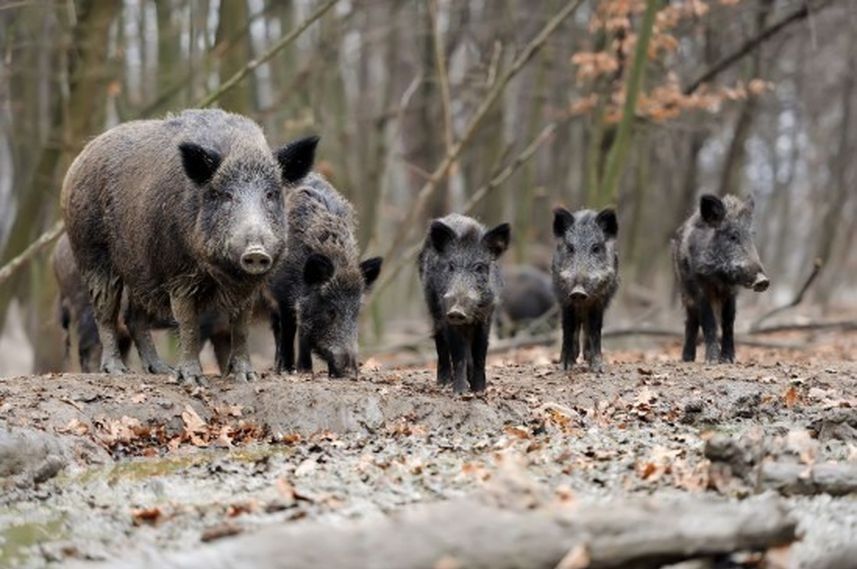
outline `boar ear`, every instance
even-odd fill
[[[334,271],[334,266],[330,259],[324,255],[316,253],[311,253],[307,259],[304,266],[304,275],[303,273],[304,282],[309,285],[318,285],[323,284],[329,280],[333,275]]]
[[[507,223],[503,223],[488,231],[482,238],[483,242],[495,258],[500,256],[508,247],[510,240],[510,225]]]
[[[293,184],[301,180],[311,171],[314,161],[316,148],[319,141],[319,136],[311,136],[293,141],[279,148],[275,152],[275,156],[280,166],[283,180],[287,184]]]
[[[443,253],[449,243],[456,238],[455,232],[448,226],[439,220],[435,220],[430,224],[429,235],[433,248],[439,253]]]
[[[715,225],[721,222],[725,217],[726,212],[725,207],[721,199],[715,195],[705,194],[700,197],[700,213],[703,220],[710,224]]]
[[[564,236],[568,228],[572,226],[574,222],[574,215],[563,207],[556,207],[554,211],[553,232],[555,237],[560,237]]]
[[[382,266],[383,259],[380,257],[375,257],[365,260],[360,263],[360,269],[363,276],[364,283],[367,288],[371,286],[379,276]]]
[[[599,212],[596,217],[596,222],[602,229],[608,239],[616,238],[618,231],[618,220],[615,211],[611,208],[606,208]]]
[[[179,145],[179,150],[181,154],[183,168],[187,176],[195,183],[201,186],[209,182],[213,177],[220,165],[222,160],[221,156],[212,150],[208,150],[199,145],[188,142],[184,142]]]

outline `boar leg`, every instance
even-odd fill
[[[596,306],[590,309],[587,314],[586,325],[586,350],[585,357],[589,364],[590,372],[599,373],[603,370],[601,346],[601,330],[603,322],[603,308]]]
[[[119,348],[118,321],[121,300],[122,282],[108,270],[92,273],[88,276],[87,280],[94,310],[98,334],[102,346],[101,371],[112,374],[122,374],[128,371],[122,359]]]
[[[145,372],[153,374],[168,374],[172,372],[172,368],[163,362],[158,355],[152,339],[149,324],[150,320],[143,310],[131,303],[128,309],[128,313],[126,321],[133,342],[136,346]]]
[[[228,372],[229,361],[231,353],[231,330],[229,333],[219,332],[212,333],[209,337],[221,375],[226,375]]]
[[[249,302],[231,317],[230,323],[231,329],[231,353],[228,366],[228,374],[236,382],[246,382],[258,379],[257,374],[252,367],[249,356],[248,339],[249,322],[252,316],[253,303]]]
[[[87,305],[77,317],[77,345],[80,370],[84,373],[98,373],[102,354],[102,347],[99,338],[97,325],[91,305]]]
[[[575,312],[574,307],[565,305],[562,309],[562,324],[563,334],[562,341],[561,362],[564,370],[568,370],[572,368],[578,357],[580,346],[579,337],[580,323]]]
[[[445,328],[441,328],[435,331],[434,337],[437,355],[437,385],[444,386],[452,383],[452,370],[449,347]]]
[[[699,311],[696,304],[685,303],[686,314],[685,323],[685,334],[682,355],[682,360],[686,362],[691,362],[695,361],[699,328],[700,324],[699,319]]]
[[[179,329],[180,361],[173,374],[180,382],[192,384],[202,384],[204,380],[199,360],[199,354],[201,345],[198,312],[194,299],[171,294],[170,298],[171,308]]]
[[[471,356],[470,351],[470,345],[462,330],[448,326],[446,335],[452,363],[453,375],[453,391],[458,394],[465,393],[468,389],[469,385],[467,373],[468,360]]]
[[[723,301],[721,312],[722,344],[720,358],[720,362],[734,362],[735,358],[734,333],[734,324],[736,313],[736,296],[733,294],[727,294]]]
[[[312,373],[313,369],[312,358],[312,350],[310,340],[303,334],[299,332],[297,370],[298,372],[307,373]]]
[[[706,363],[710,364],[719,362],[720,352],[717,335],[717,322],[711,300],[703,294],[698,303],[700,314],[700,318],[706,350]]]
[[[471,370],[470,385],[473,392],[484,392],[486,388],[486,373],[485,369],[488,346],[489,342],[490,324],[477,324],[471,339],[471,350],[472,358],[470,358],[472,367]]]
[[[293,372],[295,369],[295,353],[294,346],[295,336],[297,332],[297,322],[295,312],[290,304],[284,303],[279,303],[279,322],[278,331],[276,339],[277,343],[276,352],[277,350],[276,369],[277,372]]]

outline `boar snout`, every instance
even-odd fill
[[[761,271],[757,273],[757,274],[752,284],[752,289],[756,292],[763,292],[769,288],[770,282],[766,275]]]
[[[578,284],[574,287],[570,293],[570,297],[572,301],[578,302],[582,302],[586,300],[589,296],[583,286]]]
[[[475,310],[475,306],[478,299],[468,292],[457,291],[459,292],[449,292],[445,294],[443,298],[445,307],[447,307],[445,315],[448,322],[453,325],[461,325],[469,323],[473,318]]]
[[[328,365],[328,372],[330,377],[340,378],[349,375],[356,377],[357,373],[357,360],[355,352],[346,351],[340,352],[333,352],[329,354]]]
[[[273,264],[271,256],[260,246],[254,245],[247,248],[241,256],[240,261],[241,268],[247,273],[256,275],[263,274],[270,270]]]

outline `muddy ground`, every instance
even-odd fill
[[[820,335],[784,334],[776,339],[805,347],[799,350],[739,347],[740,364],[713,366],[677,363],[678,347],[673,341],[645,351],[623,351],[608,345],[606,372],[597,376],[580,367],[566,374],[557,368],[555,348],[529,348],[491,357],[487,395],[458,397],[435,386],[431,368],[395,369],[395,362],[372,357],[357,380],[332,380],[323,375],[264,376],[260,382],[242,385],[212,377],[210,387],[188,390],[160,376],[57,375],[0,379],[0,567],[38,567],[75,561],[111,561],[149,550],[186,550],[273,524],[295,524],[309,519],[338,521],[391,512],[406,505],[469,495],[494,483],[511,466],[559,497],[583,503],[636,496],[711,495],[740,500],[760,489],[725,479],[703,454],[706,441],[716,434],[756,437],[775,453],[806,465],[857,460],[857,428],[847,414],[857,407],[857,333]],[[857,533],[857,502],[852,497],[820,495],[785,498],[798,522],[802,539],[790,549],[791,567],[816,567],[819,554],[850,544]]]

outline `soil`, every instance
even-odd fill
[[[334,522],[393,512],[407,505],[466,496],[490,487],[513,470],[554,495],[583,503],[644,496],[712,495],[741,500],[760,490],[751,483],[724,475],[704,456],[706,441],[714,436],[755,437],[770,455],[806,464],[857,460],[857,423],[849,413],[857,407],[857,334],[815,337],[810,351],[738,347],[741,363],[716,365],[678,363],[678,345],[671,343],[644,351],[608,350],[606,372],[595,375],[582,366],[566,373],[557,368],[555,349],[534,348],[493,356],[489,364],[489,388],[485,395],[458,397],[436,386],[431,368],[396,369],[393,363],[370,358],[357,380],[330,379],[325,375],[264,375],[259,382],[238,385],[212,376],[209,387],[185,389],[164,376],[59,374],[1,379],[0,391],[0,567],[30,567],[125,558],[151,550],[187,550],[267,526],[311,519]],[[817,567],[820,557],[849,545],[857,533],[857,500],[821,495],[785,497],[803,537],[790,548],[791,567]],[[777,338],[800,342],[806,337],[783,334]]]

